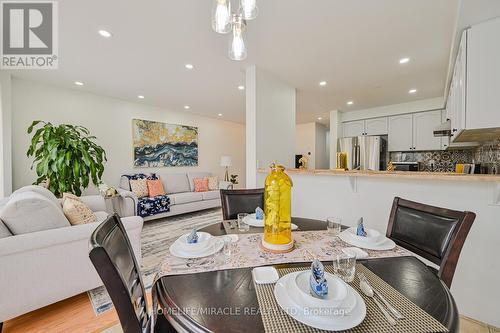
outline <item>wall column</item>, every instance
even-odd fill
[[[336,169],[336,160],[337,146],[338,138],[341,137],[341,112],[338,110],[331,110],[330,113],[330,129],[329,133],[330,137],[329,143],[330,169]]]

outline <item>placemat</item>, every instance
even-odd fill
[[[368,269],[360,264],[356,264],[356,272],[363,272],[366,276],[373,287],[379,291],[392,305],[402,313],[405,318],[398,321],[396,326],[389,325],[387,321],[373,300],[364,295],[359,288],[359,281],[357,277],[350,285],[359,293],[365,302],[367,309],[367,313],[363,322],[356,327],[342,332],[357,333],[389,332],[396,333],[417,333],[448,332],[447,328],[384,281]],[[259,285],[255,284],[255,287],[262,319],[266,333],[287,333],[291,332],[304,333],[308,333],[327,332],[310,327],[295,320],[279,307],[274,296],[274,284]],[[303,268],[283,268],[278,270],[280,277],[293,272],[304,270]],[[333,274],[333,267],[330,265],[326,265],[325,270]]]

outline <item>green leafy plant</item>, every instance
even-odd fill
[[[233,173],[230,177],[230,182],[235,185],[239,184],[238,183],[238,175],[234,174]]]
[[[38,127],[34,133],[27,153],[28,157],[35,157],[30,169],[36,165],[37,181],[33,184],[39,184],[45,181],[49,183],[49,190],[59,197],[65,192],[70,192],[76,195],[81,196],[81,190],[87,188],[91,180],[94,185],[100,185],[106,159],[106,154],[103,148],[95,143],[96,136],[91,136],[89,131],[86,127],[63,124],[56,126],[49,122],[39,121],[33,121],[26,132],[30,134]]]

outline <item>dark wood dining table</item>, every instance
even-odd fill
[[[170,332],[173,326],[178,332],[265,332],[259,311],[259,307],[251,273],[252,267],[183,275],[172,275],[160,277],[153,286],[153,297],[157,307],[156,332]],[[394,257],[360,260],[361,263],[410,300],[443,324],[451,332],[459,332],[459,317],[455,302],[447,286],[423,263],[415,257]],[[293,218],[292,222],[298,226],[300,231],[319,230],[327,229],[324,221],[302,218]],[[217,236],[227,234],[221,222],[199,230]],[[310,263],[301,263],[276,265],[276,267],[309,267]]]

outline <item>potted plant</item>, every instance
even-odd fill
[[[37,179],[34,184],[39,184],[43,182],[48,182],[48,189],[53,192],[56,196],[61,197],[64,192],[70,192],[80,197],[82,190],[88,187],[90,181],[97,186],[101,183],[101,178],[104,171],[104,164],[106,160],[106,154],[103,148],[95,143],[96,136],[91,136],[89,130],[82,126],[63,124],[56,126],[49,122],[37,121],[32,122],[27,131],[29,135],[38,127],[32,136],[31,143],[27,152],[28,157],[35,157],[30,169],[36,166]]]

